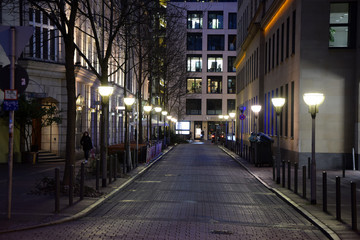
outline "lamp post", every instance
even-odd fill
[[[229,115],[224,115],[224,118],[226,121],[225,129],[226,127],[225,132],[225,146],[228,147],[227,143],[228,131],[228,123]]]
[[[218,116],[220,120],[220,130],[222,133],[222,121],[224,117],[223,115],[220,115]],[[218,136],[215,136],[216,140],[214,141],[217,142]],[[217,134],[217,131],[216,132]]]
[[[236,115],[236,114],[235,112],[231,112],[230,114],[229,112],[229,115],[232,121],[232,143],[234,143],[234,131],[235,133],[234,119]],[[232,144],[232,148],[234,148],[234,144]]]
[[[164,131],[163,129],[164,133],[163,136],[164,136],[163,143],[164,148],[166,145],[166,122],[165,120],[168,113],[168,112],[164,110],[164,111],[161,112],[161,113],[164,117]]]
[[[258,113],[259,113],[261,109],[261,105],[253,105],[252,104],[251,109],[254,113],[255,118],[254,119],[254,131],[256,134],[257,130],[257,126],[256,122],[258,117]]]
[[[159,123],[160,113],[162,109],[162,108],[158,106],[156,107],[155,108],[155,112],[158,113],[157,120],[157,141],[159,141]]]
[[[302,96],[305,102],[309,107],[309,113],[311,114],[312,120],[312,138],[311,151],[312,155],[311,164],[311,204],[316,204],[316,170],[315,149],[315,123],[316,113],[318,113],[318,108],[323,102],[325,98],[324,94],[320,93],[306,93]]]
[[[170,138],[171,126],[170,128],[171,124],[172,116],[168,115],[167,117],[168,121],[168,140],[167,140],[170,146]]]
[[[100,96],[101,94],[102,100],[102,112],[101,116],[100,133],[100,159],[102,166],[102,187],[106,187],[107,175],[107,162],[108,144],[109,114],[108,116],[109,109],[108,111],[109,105],[109,96],[111,96],[113,92],[113,87],[111,86],[105,85],[103,86],[99,86],[98,88]]]
[[[152,109],[152,106],[150,105],[145,105],[143,108],[147,115],[147,143],[148,145],[150,141],[149,130],[149,116]]]
[[[130,127],[129,120],[129,113],[131,110],[131,108],[135,101],[135,98],[127,97],[124,98],[125,107],[126,105],[125,111],[126,123],[127,123],[125,127],[126,127],[125,132],[125,157],[127,164],[127,171],[130,171],[132,167],[131,161],[130,146],[130,142],[129,125]]]
[[[240,149],[240,155],[242,158],[243,148],[243,137],[242,139],[243,131],[243,122],[244,118],[243,114],[246,109],[246,107],[244,106],[240,106],[239,109],[242,117],[243,115],[243,118],[241,118],[241,134]]]
[[[277,125],[276,129],[277,141],[277,155],[276,168],[277,172],[276,181],[277,184],[280,184],[280,169],[281,159],[280,140],[279,132],[280,126],[280,115],[283,107],[285,103],[285,98],[272,98],[272,104],[274,105],[277,117]],[[273,165],[274,167],[274,164]]]

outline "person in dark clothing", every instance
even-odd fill
[[[80,141],[80,143],[83,147],[84,155],[85,159],[85,163],[87,163],[89,157],[89,153],[90,151],[93,147],[91,139],[88,133],[89,132],[84,132],[82,137]]]

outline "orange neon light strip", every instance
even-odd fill
[[[291,0],[285,0],[285,1],[277,11],[272,18],[265,27],[265,29],[264,27],[265,33],[270,29],[279,18],[279,17],[283,15],[287,8],[290,4],[293,1]]]
[[[245,58],[246,54],[246,52],[244,52],[244,53],[240,60],[236,66],[236,70],[238,68]]]

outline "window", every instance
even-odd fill
[[[295,46],[296,38],[295,40],[296,34],[296,11],[293,11],[292,20],[292,54],[295,54]]]
[[[236,77],[234,76],[229,76],[227,80],[227,93],[230,94],[235,94],[236,92]]]
[[[236,58],[236,56],[228,56],[228,72],[236,72],[236,69],[234,65]]]
[[[208,72],[222,72],[223,60],[222,55],[212,55],[208,56]]]
[[[227,102],[227,112],[228,114],[232,112],[235,112],[236,109],[235,104],[235,99],[228,99]]]
[[[222,77],[220,76],[210,76],[212,77],[208,77],[208,84],[207,93],[218,94],[218,93],[222,93]]]
[[[228,28],[231,29],[236,29],[237,27],[237,14],[235,13],[229,13],[229,19]]]
[[[188,78],[187,81],[187,93],[201,93],[202,91],[202,79],[200,78]]]
[[[29,48],[31,53],[29,53],[30,57],[35,58],[54,61],[58,60],[58,46],[59,42],[54,24],[48,20],[48,19],[41,11],[30,8],[29,11],[29,24],[34,27],[34,33],[30,40]]]
[[[229,35],[228,38],[228,50],[231,51],[236,51],[236,35]]]
[[[187,57],[187,71],[190,72],[201,72],[202,70],[202,59],[201,55],[191,55]]]
[[[189,115],[201,115],[201,99],[186,99],[186,114]]]
[[[207,115],[218,115],[222,114],[222,99],[207,99]]]
[[[348,3],[330,3],[330,17],[329,40],[329,47],[335,47],[339,48],[348,47],[353,47],[355,39],[355,26],[354,28],[355,20],[355,11],[353,14],[353,10],[357,9],[352,4]]]
[[[190,29],[202,29],[203,17],[203,13],[201,12],[188,12],[187,17],[187,28]]]
[[[224,50],[224,35],[208,35],[208,50],[216,51],[217,50]]]
[[[223,29],[223,12],[219,11],[209,12],[208,15],[208,29]]]
[[[202,34],[200,33],[188,33],[187,36],[187,50],[202,50]]]

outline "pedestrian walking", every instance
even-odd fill
[[[85,159],[85,163],[87,163],[89,157],[89,153],[90,151],[93,147],[91,139],[88,133],[89,132],[84,132],[82,137],[80,141],[80,143],[83,147],[84,155]]]

